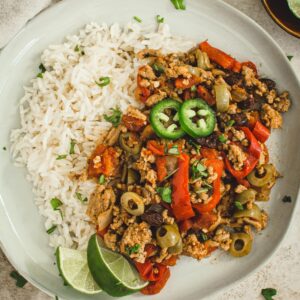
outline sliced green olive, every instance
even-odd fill
[[[182,239],[180,238],[176,245],[168,248],[168,253],[173,254],[180,254],[182,252],[183,248],[183,246]]]
[[[270,164],[267,164],[263,166],[264,170],[264,173],[261,175],[257,174],[257,170],[253,170],[247,177],[248,180],[250,184],[256,187],[261,187],[271,184],[269,183],[274,183],[274,182],[276,178],[276,170],[274,166]]]
[[[253,189],[252,190],[251,188],[244,191],[236,196],[236,201],[240,202],[242,204],[246,204],[248,202],[254,202],[256,197],[257,192]]]
[[[229,250],[230,254],[236,257],[241,257],[247,255],[248,255],[252,248],[252,239],[249,234],[243,233],[235,233],[231,235],[232,242]]]
[[[256,198],[257,201],[268,201],[269,199],[271,190],[268,188],[263,188],[265,187],[258,189],[257,195]]]
[[[158,245],[162,248],[167,248],[172,247],[176,245],[180,239],[180,235],[178,231],[175,226],[169,225],[162,225],[156,232],[156,237]]]
[[[234,213],[234,217],[237,218],[241,218],[245,217],[253,219],[259,221],[261,221],[261,211],[259,207],[255,204],[254,203],[251,209],[249,209],[241,210]]]
[[[141,142],[140,142],[135,134],[131,132],[126,132],[128,133],[124,133],[120,134],[119,139],[119,143],[120,147],[128,153],[131,154],[135,155],[139,153],[141,149]]]
[[[133,192],[125,192],[121,197],[121,204],[124,209],[129,213],[132,215],[137,216],[139,216],[143,214],[145,209],[143,199],[137,194]]]

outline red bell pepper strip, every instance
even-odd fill
[[[233,69],[234,66],[236,61],[235,59],[221,50],[218,49],[213,47],[206,41],[202,42],[199,46],[201,50],[201,51],[206,52],[208,56],[211,60],[215,62],[221,66],[226,69]]]
[[[161,274],[159,280],[152,282],[149,283],[146,287],[141,290],[141,293],[147,295],[153,295],[159,293],[163,288],[168,280],[170,276],[170,271],[168,267],[161,265],[166,268],[164,269],[159,271]]]
[[[242,68],[242,64],[240,62],[236,61],[235,62],[232,68],[232,71],[238,73],[240,72]]]
[[[198,229],[207,229],[211,227],[216,221],[218,217],[216,213],[211,212],[207,212],[199,215],[195,220],[193,226],[193,228]]]
[[[192,228],[193,224],[194,223],[192,219],[185,219],[187,220],[182,220],[184,221],[180,222],[179,226],[180,232],[186,232],[190,229]]]
[[[242,67],[245,66],[251,69],[255,72],[256,75],[257,73],[257,69],[256,65],[252,62],[250,61],[246,61],[248,62],[242,62],[241,65]]]
[[[155,163],[156,163],[157,175],[158,181],[160,182],[164,180],[168,174],[166,166],[166,157],[162,156],[163,157],[157,157]]]
[[[240,183],[242,179],[243,179],[254,169],[258,162],[262,149],[257,140],[249,128],[245,127],[241,127],[240,129],[244,132],[249,142],[248,152],[248,156],[244,164],[244,166],[242,170],[235,170],[232,166],[230,162],[226,156],[225,158],[225,163],[228,170]]]
[[[170,258],[166,259],[165,258],[162,262],[163,265],[170,266],[175,266],[177,262],[178,256],[176,255],[171,256]]]
[[[149,140],[147,143],[147,149],[151,151],[152,151],[152,153],[156,155],[161,155],[162,157],[165,153],[165,146],[154,140]]]
[[[193,75],[189,79],[185,78],[177,78],[175,81],[175,87],[179,89],[186,89],[190,88],[194,85],[201,82],[202,81],[201,78]]]
[[[172,211],[177,221],[181,221],[193,217],[195,214],[192,207],[190,200],[189,187],[189,163],[190,159],[188,155],[183,152],[178,159],[178,171],[173,175],[172,186],[173,187],[172,192],[172,201],[171,205]]]
[[[259,121],[257,120],[252,131],[254,135],[257,139],[258,140],[263,143],[267,141],[270,135],[270,130],[266,127]]]
[[[212,106],[216,104],[216,100],[210,93],[206,88],[200,85],[197,87],[197,91],[199,96],[200,97],[210,106]]]
[[[256,111],[252,112],[251,112],[248,117],[248,127],[252,130],[254,127],[256,123],[259,119],[259,113]]]

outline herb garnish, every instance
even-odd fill
[[[53,225],[53,226],[49,228],[46,232],[48,233],[46,234],[50,234],[54,232],[57,227],[57,225]]]
[[[98,83],[97,81],[95,82],[99,87],[103,87],[109,85],[110,81],[110,77],[100,77]]]
[[[163,68],[155,63],[152,65],[152,67],[154,71],[156,76],[159,76],[164,73],[164,68]]]
[[[82,47],[78,45],[76,45],[74,49],[75,52],[80,52],[81,55],[84,55],[85,53]]]
[[[244,210],[244,208],[242,204],[238,201],[235,201],[234,203],[237,209],[240,210]]]
[[[206,234],[202,232],[200,234],[200,238],[201,242],[204,242],[208,240],[208,238]]]
[[[23,288],[27,282],[27,280],[16,271],[12,271],[10,274],[10,276],[16,280],[16,286],[20,288]]]
[[[207,177],[208,175],[207,171],[206,173],[207,168],[198,161],[196,161],[192,166],[192,178],[195,179],[202,177]]]
[[[196,86],[194,84],[191,88],[192,93],[193,92],[196,92],[197,90]]]
[[[37,74],[38,79],[39,78],[43,78],[43,73],[45,73],[46,69],[44,65],[42,63],[39,65],[40,73]]]
[[[2,148],[4,152],[5,150],[6,152],[7,148],[5,146]]]
[[[105,176],[102,174],[101,174],[98,180],[99,184],[101,184],[101,185],[105,183],[106,179],[105,181]]]
[[[224,135],[225,134],[221,134],[218,138],[218,140],[222,143],[226,143],[227,139]]]
[[[83,195],[81,193],[77,192],[75,193],[77,198],[77,199],[83,203],[88,201],[88,198],[87,197],[83,198]]]
[[[175,155],[179,155],[180,154],[179,152],[178,145],[173,145],[172,147],[167,150],[167,154]]]
[[[69,154],[75,154],[75,144],[76,144],[75,140],[72,139],[70,143],[70,149]]]
[[[262,289],[261,292],[262,296],[266,299],[264,300],[273,300],[273,298],[271,298],[277,294],[277,293],[276,289],[272,288],[264,288],[266,289]]]
[[[157,191],[161,197],[163,201],[167,203],[171,203],[172,201],[172,196],[171,198],[172,191],[171,187],[159,187],[158,186]]]
[[[54,210],[58,210],[58,209],[62,204],[63,206],[63,204],[60,199],[59,199],[55,197],[56,198],[52,198],[50,202],[53,209]]]
[[[201,145],[198,144],[191,140],[189,142],[195,149],[197,154],[200,154]]]
[[[289,196],[285,195],[282,199],[282,202],[287,203],[291,203],[292,201],[292,200],[291,196]]]
[[[235,124],[235,120],[230,120],[227,122],[227,126],[231,127]]]
[[[184,0],[171,0],[172,3],[176,9],[184,10],[186,9],[185,2]]]
[[[139,245],[141,244],[136,244],[132,247],[128,246],[125,247],[125,251],[130,255],[134,253],[137,253],[141,246]]]
[[[291,61],[292,60],[294,56],[292,55],[287,55],[288,60]]]
[[[142,23],[142,19],[140,17],[136,16],[133,17],[137,22]]]
[[[164,17],[162,17],[159,15],[156,16],[157,23],[164,23]]]
[[[67,154],[63,154],[65,155],[58,155],[56,159],[57,160],[61,160],[66,158],[67,156]]]
[[[122,112],[117,108],[115,109],[111,109],[111,114],[109,115],[104,114],[104,119],[108,122],[112,123],[113,126],[116,127],[120,124],[122,115]]]

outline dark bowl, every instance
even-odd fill
[[[262,0],[263,3],[267,11],[274,21],[286,31],[291,34],[299,38],[300,38],[300,19],[295,16],[290,10],[286,0]]]

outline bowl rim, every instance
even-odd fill
[[[295,213],[300,201],[300,189],[299,187],[292,212],[284,233],[268,256],[255,265],[252,270],[238,279],[217,290],[212,292],[210,296],[216,295],[222,291],[227,290],[235,285],[237,285],[243,280],[251,276],[261,268],[266,265],[278,250],[287,236],[287,232],[290,230],[292,222],[295,218]],[[216,0],[223,6],[234,14],[242,18],[252,26],[256,27],[282,55],[285,59],[292,75],[294,76],[300,91],[300,79],[288,60],[284,52],[278,44],[268,32],[251,18],[240,10],[222,0]],[[39,21],[45,15],[60,8],[71,4],[73,0],[66,0],[64,1],[58,2],[50,6],[35,17],[27,22],[12,39],[2,50],[0,54],[0,59],[4,53],[9,52],[9,48],[29,26]],[[56,295],[47,287],[33,278],[27,272],[19,271],[14,260],[9,254],[0,235],[0,247],[10,264],[30,283],[35,287],[52,297],[58,297],[64,299],[60,295]],[[3,207],[0,205],[0,216],[3,212],[3,216],[8,217],[3,210]],[[0,203],[2,200],[0,194]],[[203,0],[209,2],[211,0]]]

